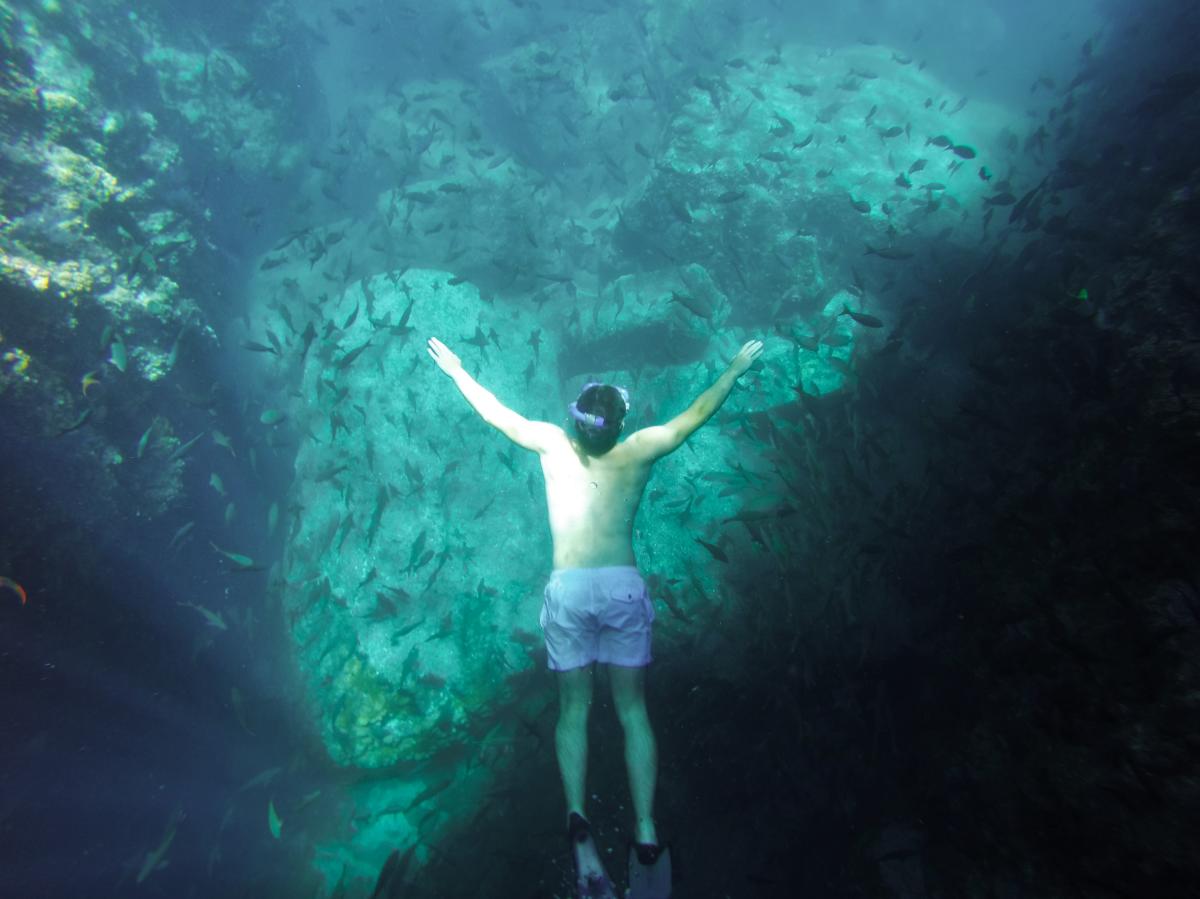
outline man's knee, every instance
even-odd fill
[[[573,723],[586,721],[592,698],[592,673],[589,667],[563,672],[559,675],[560,692],[559,699],[559,715],[561,720]]]
[[[648,725],[648,716],[645,703],[643,684],[644,669],[622,668],[614,666],[610,668],[610,678],[614,707],[617,717],[623,727],[643,727]]]

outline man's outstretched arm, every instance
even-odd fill
[[[430,356],[453,381],[461,393],[483,419],[519,446],[539,453],[544,452],[560,429],[546,422],[530,421],[504,405],[492,393],[477,382],[462,366],[459,357],[437,338],[429,338],[427,348]]]
[[[763,342],[759,340],[750,340],[743,345],[724,373],[682,413],[663,425],[647,427],[632,434],[626,444],[636,451],[655,459],[665,456],[679,447],[718,410],[728,397],[737,379],[748,370],[763,350]]]

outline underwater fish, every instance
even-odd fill
[[[954,154],[964,159],[973,159],[977,156],[975,149],[967,145],[954,145],[951,149]]]
[[[904,260],[912,257],[914,253],[893,247],[876,248],[866,243],[864,255],[875,255],[888,260]]]
[[[869,202],[862,200],[855,200],[852,195],[849,197],[852,208],[856,211],[864,214],[870,212],[871,207]]]
[[[254,341],[245,340],[241,342],[241,348],[254,352],[274,353],[278,355],[278,351],[274,347],[265,345]]]
[[[17,581],[5,576],[0,576],[0,588],[6,588],[16,593],[19,598],[21,605],[26,605],[28,598],[26,590]]]
[[[248,571],[258,569],[253,559],[243,554],[225,550],[210,541],[210,546],[217,552],[224,556],[232,562],[237,569]]]
[[[90,419],[93,410],[90,406],[82,412],[75,420],[57,432],[55,436],[61,436],[79,429],[83,427]]]
[[[219,630],[228,630],[228,626],[222,616],[218,613],[213,612],[203,606],[189,602],[177,602],[177,605],[193,609],[203,616],[208,625]]]
[[[152,422],[148,428],[143,433],[139,439],[136,450],[136,458],[141,459],[144,455],[145,451],[148,447],[150,438],[155,426],[155,422]]]
[[[273,803],[273,799],[269,799],[268,806],[268,823],[269,829],[273,837],[278,840],[281,838],[282,822],[277,812]]]
[[[173,451],[169,457],[169,461],[173,461],[181,458],[191,450],[203,435],[204,432],[200,432],[199,434],[182,444]]]
[[[339,370],[344,369],[354,362],[370,345],[374,337],[368,339],[363,344],[349,351],[340,359],[335,363],[335,367]]]
[[[315,327],[311,319],[307,324],[305,330],[301,335],[302,347],[300,355],[302,359],[305,357],[313,341],[317,335]]]
[[[681,305],[692,314],[699,318],[711,321],[714,311],[712,304],[706,301],[697,298],[672,291],[669,301]]]
[[[247,721],[244,696],[237,686],[231,688],[230,698],[235,717],[239,724],[247,734],[254,736],[255,732],[249,728]],[[271,768],[261,773],[239,789],[244,790],[253,786],[269,783],[277,774],[281,772],[283,768]]]
[[[728,563],[729,559],[726,553],[718,546],[697,537],[693,539],[701,545],[717,560],[724,563]]]
[[[97,369],[84,373],[81,379],[81,387],[82,395],[86,397],[88,393],[89,388],[101,383],[100,378],[96,376],[100,373]]]
[[[417,562],[423,553],[427,537],[427,530],[423,530],[414,541],[410,549],[410,558],[408,568],[410,570],[414,570]]]
[[[176,531],[168,545],[168,549],[171,549],[178,545],[191,531],[195,526],[195,521],[189,521],[183,525]]]
[[[122,337],[118,334],[110,345],[110,361],[117,370],[123,373],[126,371],[127,363],[127,349]]]
[[[218,430],[212,430],[211,435],[214,443],[226,449],[236,458],[236,453],[233,448],[229,437]]]
[[[168,352],[166,361],[168,368],[174,368],[178,360],[178,355],[181,341],[187,330],[187,326],[183,325],[174,340]]]
[[[883,326],[883,321],[872,315],[854,311],[844,304],[843,311],[837,315],[849,315],[854,321],[867,327],[875,328],[879,328]]]
[[[185,817],[181,807],[174,811],[168,821],[161,841],[156,849],[147,853],[139,869],[136,879],[136,884],[141,884],[155,871],[166,865],[165,858],[175,837],[179,822]]]
[[[436,781],[428,786],[410,801],[405,811],[410,811],[420,805],[447,789],[454,781],[454,777],[450,777],[443,780]]]

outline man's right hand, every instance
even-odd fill
[[[750,368],[762,352],[764,345],[761,340],[751,339],[744,344],[729,365],[729,369],[737,379]]]
[[[451,375],[462,369],[461,359],[449,349],[446,345],[436,338],[430,337],[427,343],[427,349],[430,356],[446,374]]]

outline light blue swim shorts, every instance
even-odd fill
[[[646,584],[635,566],[610,566],[593,568],[554,569],[546,586],[540,620],[545,637],[550,668],[559,672],[585,666],[595,661],[628,667],[643,667],[651,662],[651,627],[655,614]]]

